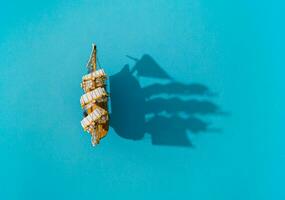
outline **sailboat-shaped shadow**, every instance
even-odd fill
[[[120,72],[110,77],[110,83],[111,103],[112,111],[110,119],[110,124],[118,135],[126,139],[135,140],[140,140],[144,138],[145,134],[150,134],[152,140],[152,144],[157,145],[184,146],[191,148],[192,144],[188,136],[189,132],[194,133],[217,131],[220,129],[210,128],[210,123],[203,120],[203,117],[210,115],[223,115],[218,106],[210,100],[214,95],[205,85],[193,83],[191,84],[186,84],[175,81],[163,70],[151,56],[144,54],[141,59],[134,59],[136,62],[131,70],[129,65],[125,65]],[[165,79],[168,83],[155,83],[145,87],[142,87],[139,81],[140,77],[148,77],[160,79]],[[182,96],[191,97],[185,100]]]

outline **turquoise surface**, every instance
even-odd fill
[[[285,199],[284,188],[285,168],[284,135],[284,66],[281,61],[284,43],[281,39],[283,35],[281,9],[282,3],[267,1],[186,0],[170,1],[153,0],[145,1],[87,1],[21,1],[13,0],[0,3],[0,158],[0,199],[189,199],[246,200]],[[84,133],[79,123],[82,117],[79,99],[82,92],[80,85],[81,78],[86,72],[85,65],[88,59],[93,41],[97,43],[100,64],[110,76],[108,88],[111,96],[111,126],[108,136],[95,148],[91,147],[89,134]]]

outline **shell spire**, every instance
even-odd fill
[[[96,52],[97,54],[96,45],[94,44],[92,44],[92,51],[90,55],[89,62],[88,60],[87,67],[89,72],[96,71],[96,66],[97,68],[96,63]]]

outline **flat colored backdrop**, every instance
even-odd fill
[[[264,1],[189,0],[167,1],[156,0],[142,1],[92,1],[88,0],[74,1],[13,1],[0,2],[0,179],[0,199],[157,199],[238,200],[285,199],[282,189],[284,185],[284,129],[282,122],[284,107],[281,103],[284,96],[284,83],[282,79],[281,60],[281,33],[278,28],[281,15],[280,5]],[[78,101],[82,92],[80,85],[81,77],[87,72],[85,67],[93,42],[97,44],[100,64],[110,76],[108,87],[111,94],[111,127],[108,135],[97,148],[91,148],[89,135],[84,133],[79,123],[83,115]]]

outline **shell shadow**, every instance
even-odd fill
[[[112,112],[110,116],[110,125],[120,137],[132,140],[142,140],[146,134],[150,134],[152,143],[154,145],[184,146],[189,147],[193,146],[188,136],[189,132],[194,134],[204,132],[215,132],[221,129],[211,128],[211,124],[203,119],[205,116],[214,115],[225,115],[214,102],[209,100],[215,96],[206,85],[196,83],[186,84],[175,81],[167,73],[150,55],[144,54],[141,59],[137,59],[127,56],[135,61],[135,65],[131,69],[128,64],[123,67],[120,72],[110,76],[110,87]],[[146,77],[159,80],[164,79],[167,83],[154,83],[143,88],[140,83],[140,77]]]

